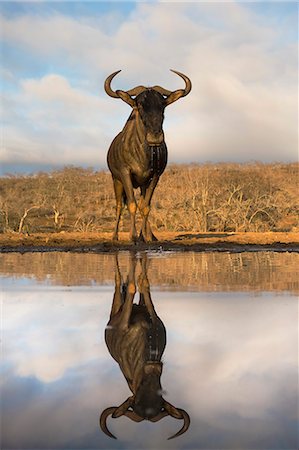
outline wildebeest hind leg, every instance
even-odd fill
[[[124,188],[127,199],[127,205],[129,212],[131,221],[130,238],[131,241],[136,242],[137,238],[136,229],[135,219],[137,206],[136,207],[136,202],[134,194],[133,186],[131,178],[129,172],[125,172],[127,173],[122,174],[122,178],[123,188]]]
[[[113,241],[117,241],[118,239],[118,232],[120,219],[123,205],[123,200],[124,188],[122,182],[114,178],[113,177],[114,188],[116,203],[116,220],[115,227],[113,235]]]

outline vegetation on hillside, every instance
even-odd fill
[[[154,229],[165,231],[219,232],[224,231],[295,231],[299,229],[298,172],[299,165],[295,163],[287,164],[276,163],[270,164],[226,164],[187,165],[174,165],[169,167],[162,176],[153,198],[150,219]],[[114,226],[115,202],[110,172],[72,167],[67,167],[61,170],[24,176],[8,174],[0,179],[0,200],[1,204],[0,231],[7,232],[96,231],[112,231]],[[120,226],[120,231],[127,231],[129,227],[129,216],[125,209]]]

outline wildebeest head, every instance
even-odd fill
[[[108,95],[114,98],[120,98],[127,103],[133,108],[137,110],[145,129],[145,137],[146,141],[149,146],[160,146],[164,140],[164,134],[162,128],[164,117],[164,111],[165,107],[182,97],[187,95],[191,89],[191,81],[187,76],[179,72],[171,70],[185,80],[185,89],[170,91],[158,86],[147,88],[143,86],[138,86],[128,91],[119,90],[113,91],[111,87],[111,81],[120,71],[120,70],[111,74],[105,81],[105,90]]]
[[[165,100],[162,94],[161,94],[154,89],[148,88],[142,92],[136,97],[135,102],[137,109],[145,129],[145,133],[146,143],[150,146],[156,146],[161,145],[164,140],[164,134],[162,128],[164,118]]]

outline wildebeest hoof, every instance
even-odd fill
[[[155,241],[159,241],[158,240],[154,235],[154,234],[150,233],[152,234],[146,236],[142,233],[140,233],[138,241],[141,242],[146,243],[150,243]]]
[[[136,236],[131,236],[130,239],[131,242],[136,245],[138,242],[139,238]]]
[[[138,242],[141,243],[145,243],[146,241],[144,237],[142,232],[141,231],[138,238]]]

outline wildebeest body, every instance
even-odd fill
[[[133,188],[136,188],[148,185],[154,174],[161,175],[164,171],[167,164],[167,148],[165,142],[156,146],[150,146],[142,140],[137,128],[142,127],[139,123],[138,112],[133,110],[124,128],[113,140],[108,152],[107,158],[108,166],[112,174],[113,179],[122,180],[124,170],[129,172]]]
[[[123,129],[113,141],[108,151],[107,162],[112,175],[116,201],[116,224],[112,240],[117,240],[119,224],[123,203],[127,204],[131,219],[130,240],[137,241],[135,218],[137,207],[134,190],[140,187],[140,199],[138,207],[142,216],[142,225],[139,239],[149,242],[156,239],[152,232],[148,219],[152,196],[161,175],[165,169],[167,162],[167,149],[164,139],[163,124],[165,107],[189,93],[191,89],[191,82],[189,78],[179,72],[173,71],[185,80],[186,88],[172,92],[158,86],[147,88],[142,85],[128,91],[112,90],[110,85],[112,80],[119,71],[110,75],[105,82],[105,90],[108,95],[115,98],[120,98],[131,106],[133,110]]]

